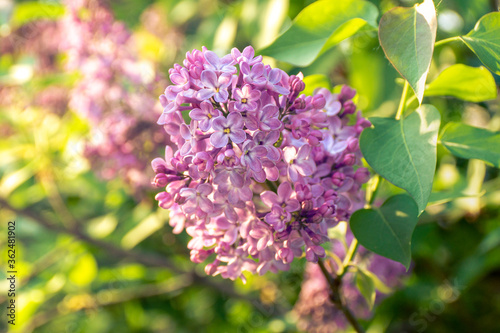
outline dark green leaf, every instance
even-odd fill
[[[432,187],[436,163],[436,150],[437,138],[440,122],[440,115],[438,110],[431,105],[422,105],[419,109],[403,119],[397,120],[390,118],[369,118],[374,127],[365,129],[362,134],[360,140],[361,150],[368,164],[378,173],[393,184],[406,190],[416,200],[420,213],[425,209]]]
[[[500,12],[493,12],[483,16],[477,23],[474,29],[466,35],[461,37],[464,42],[492,72],[500,76]]]
[[[364,209],[356,211],[352,216],[350,220],[351,230],[362,246],[378,254],[401,263],[408,269],[411,259],[411,240],[412,234],[417,222],[418,208],[415,202],[408,195],[397,195],[390,198],[378,209]]]
[[[453,154],[459,157],[469,159],[473,158],[483,160],[490,163],[500,169],[500,133],[488,131],[489,130],[474,127],[460,123],[450,123],[445,128],[441,137],[441,143]]]
[[[375,5],[363,0],[354,0],[334,1],[322,0],[313,3],[302,10],[294,20],[291,26],[270,45],[260,51],[261,54],[273,57],[279,60],[287,62],[297,66],[306,66],[312,63],[321,52],[333,46],[339,42],[353,35],[367,23],[376,28],[376,19],[378,15],[378,10]]]
[[[424,0],[423,3],[410,8],[406,7],[397,7],[384,14],[381,19],[379,25],[379,37],[380,43],[388,59],[396,69],[408,82],[414,91],[420,103],[423,98],[426,78],[428,73],[432,57],[436,35],[437,23],[435,7],[432,0]]]
[[[428,86],[425,92],[425,96],[451,96],[473,102],[478,102],[495,99],[497,96],[497,91],[494,79],[490,72],[484,67],[471,67],[461,64],[456,64],[447,68],[432,82]]]

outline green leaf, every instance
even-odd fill
[[[379,174],[393,184],[406,190],[416,201],[421,212],[425,209],[432,187],[436,163],[436,151],[437,137],[440,124],[440,115],[438,110],[431,105],[423,105],[404,119],[397,120],[390,118],[369,118],[374,127],[365,129],[361,135],[360,142],[360,148],[368,164]]]
[[[85,286],[89,284],[94,280],[97,275],[98,269],[97,263],[94,257],[89,253],[85,253],[87,254],[82,255],[76,263],[69,273],[69,279],[75,284],[79,286]]]
[[[395,68],[408,82],[414,91],[420,103],[422,102],[425,88],[425,83],[432,57],[436,35],[437,23],[435,7],[432,0],[424,0],[423,3],[410,8],[406,7],[397,7],[389,11],[382,16],[379,25],[379,37],[380,43],[388,59]]]
[[[479,20],[473,30],[471,30],[466,36],[461,36],[462,41],[476,54],[483,64],[496,74],[500,76],[500,12],[493,12],[485,15]]]
[[[304,77],[303,81],[305,84],[305,88],[303,92],[302,93],[306,95],[312,95],[314,91],[318,88],[325,88],[329,90],[331,90],[330,80],[329,79],[326,75],[318,74],[313,74],[315,75],[311,75]]]
[[[375,284],[371,277],[364,272],[360,267],[358,267],[355,278],[356,286],[359,291],[366,301],[368,305],[370,310],[372,309],[374,304],[376,295],[375,290]]]
[[[453,155],[463,158],[470,159],[479,159],[490,163],[500,169],[500,132],[492,132],[485,129],[474,127],[460,123],[450,123],[444,128],[440,141]]]
[[[65,10],[64,6],[60,4],[53,1],[51,2],[45,2],[34,1],[30,2],[25,2],[16,4],[13,14],[11,18],[11,24],[18,26],[25,24],[29,22],[41,19],[56,19],[64,15]]]
[[[477,198],[482,196],[485,192],[478,193],[472,194],[466,192],[464,188],[461,188],[449,191],[435,192],[431,193],[429,198],[428,205],[433,205],[446,203],[460,198]]]
[[[354,0],[334,1],[322,0],[313,3],[302,10],[293,21],[291,26],[270,45],[260,51],[261,54],[273,57],[279,60],[287,62],[297,66],[306,66],[312,63],[320,53],[333,46],[339,42],[355,34],[360,29],[367,24],[376,27],[376,19],[378,16],[378,11],[377,7],[369,2],[361,0]]]
[[[490,72],[484,67],[471,67],[461,64],[456,64],[447,68],[432,82],[428,86],[425,92],[425,96],[451,96],[473,102],[478,102],[495,99],[497,96],[497,91],[494,78]]]
[[[350,220],[351,230],[362,246],[378,254],[401,263],[408,269],[411,261],[411,238],[418,219],[418,208],[415,202],[408,195],[397,195],[390,198],[378,209],[364,209],[356,211],[352,216]]]

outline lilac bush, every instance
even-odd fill
[[[183,65],[175,64],[169,71],[171,83],[160,97],[163,112],[158,121],[169,135],[174,146],[166,146],[165,158],[156,158],[151,162],[155,174],[153,184],[166,189],[156,195],[160,207],[170,210],[170,223],[176,234],[185,229],[192,238],[188,245],[192,261],[198,263],[209,260],[204,270],[210,275],[220,275],[224,278],[245,280],[244,271],[261,274],[288,269],[291,262],[305,254],[306,259],[313,263],[326,256],[323,244],[329,241],[328,230],[340,221],[347,221],[354,210],[364,206],[361,186],[369,177],[367,169],[361,166],[358,136],[370,123],[357,112],[353,100],[356,91],[344,85],[337,95],[326,89],[317,89],[311,97],[300,93],[305,89],[302,73],[290,76],[280,69],[264,65],[261,56],[255,56],[254,49],[249,46],[241,52],[236,48],[222,58],[205,48],[187,53]]]

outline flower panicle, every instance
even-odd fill
[[[242,52],[236,48],[222,58],[205,48],[187,53],[182,65],[177,64],[169,71],[171,84],[159,98],[164,111],[157,121],[169,135],[173,146],[166,149],[165,158],[157,158],[151,163],[156,175],[153,184],[166,189],[156,196],[160,207],[170,210],[170,222],[176,234],[184,230],[192,237],[188,245],[193,262],[212,260],[204,269],[209,274],[231,279],[244,278],[243,271],[260,274],[288,269],[293,259],[305,256],[308,261],[316,262],[327,254],[321,244],[329,241],[328,230],[340,221],[348,220],[353,211],[363,206],[362,184],[368,180],[368,170],[362,167],[358,139],[362,130],[371,124],[361,116],[352,100],[355,94],[354,89],[344,86],[338,95],[326,89],[317,89],[312,97],[301,94],[305,87],[302,74],[288,76],[283,70],[263,64],[261,56],[256,56],[253,48],[249,45]],[[183,114],[188,113],[190,120],[186,122]]]

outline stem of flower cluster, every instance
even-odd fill
[[[340,275],[333,279],[321,259],[319,259],[318,264],[329,285],[331,290],[330,299],[334,305],[336,305],[343,313],[346,318],[355,330],[356,332],[361,333],[365,332],[362,326],[360,325],[352,312],[345,303],[341,296],[340,290],[342,281],[342,276]]]
[[[409,87],[409,84],[407,80],[405,80],[405,81],[401,98],[398,108],[395,118],[397,120],[399,120],[401,117],[404,111],[405,103]]]

